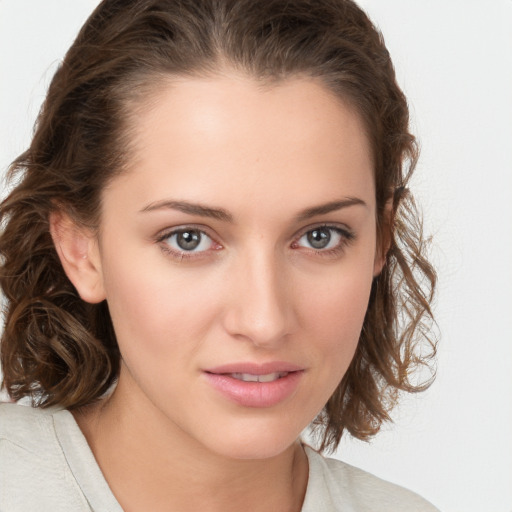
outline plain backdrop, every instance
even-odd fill
[[[395,424],[385,428],[369,445],[349,439],[344,440],[336,456],[414,490],[428,498],[444,512],[512,512],[512,78],[512,0],[360,0],[360,4],[382,30],[397,70],[398,79],[410,101],[413,127],[421,143],[422,154],[412,186],[424,211],[426,231],[434,236],[432,256],[439,273],[438,297],[435,309],[441,338],[437,381],[427,393],[405,398],[394,414]],[[0,173],[4,172],[9,162],[27,146],[35,117],[54,69],[98,0],[0,0]]]

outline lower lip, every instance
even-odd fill
[[[241,406],[259,408],[271,407],[277,405],[293,395],[297,388],[304,372],[302,371],[295,371],[287,374],[286,376],[271,382],[247,382],[236,379],[225,374],[204,373],[210,384],[218,391],[230,400]]]

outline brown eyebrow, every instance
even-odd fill
[[[182,201],[163,200],[148,205],[141,210],[141,212],[148,212],[160,209],[172,209],[180,211],[184,213],[206,217],[227,222],[233,222],[233,218],[232,215],[222,208],[215,208],[199,204]]]
[[[223,209],[208,206],[197,203],[192,203],[184,201],[162,200],[150,204],[144,207],[141,212],[148,212],[161,209],[174,209],[189,214],[212,218],[218,220],[233,223],[233,217],[230,213]],[[295,218],[298,223],[318,215],[326,214],[344,208],[356,205],[361,205],[366,206],[365,202],[358,198],[349,197],[342,200],[334,201],[306,209],[300,212]]]
[[[295,217],[298,222],[306,220],[318,215],[322,215],[351,206],[358,205],[367,206],[365,202],[362,199],[351,197],[345,199],[336,201],[332,201],[328,203],[312,207],[302,211]]]

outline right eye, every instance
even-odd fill
[[[184,229],[178,229],[166,234],[164,238],[160,240],[166,243],[169,247],[171,249],[178,252],[202,252],[212,248],[213,240],[204,232],[198,229],[188,228]]]
[[[192,258],[199,256],[205,255],[208,251],[221,249],[223,247],[216,242],[204,231],[195,227],[179,227],[171,230],[167,230],[158,237],[157,241],[162,249],[171,256],[181,261],[187,258]]]

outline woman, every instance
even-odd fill
[[[5,388],[14,400],[30,396],[35,408],[1,405],[1,511],[36,510],[290,510],[435,510],[415,494],[340,462],[324,458],[300,440],[301,432],[312,423],[321,451],[336,448],[344,432],[365,440],[377,433],[401,391],[422,391],[429,383],[412,382],[412,370],[429,363],[435,350],[427,329],[435,275],[424,254],[419,221],[407,186],[416,158],[415,142],[408,130],[408,111],[384,43],[366,15],[351,1],[217,0],[104,0],[86,22],[51,83],[30,148],[13,163],[9,177],[20,181],[1,205],[1,286],[8,302],[1,348]]]

